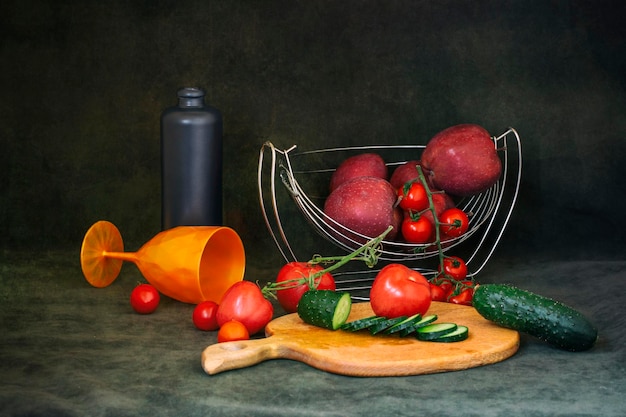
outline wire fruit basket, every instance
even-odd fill
[[[346,158],[362,153],[374,152],[382,156],[390,171],[410,160],[419,160],[425,145],[379,145],[342,147],[314,150],[297,150],[296,144],[286,149],[280,149],[270,142],[265,142],[260,151],[258,167],[258,184],[259,200],[263,216],[270,234],[286,262],[309,260],[311,253],[307,259],[299,259],[294,249],[294,234],[289,234],[282,217],[287,210],[278,194],[281,187],[286,192],[310,227],[321,237],[346,252],[354,251],[370,238],[339,224],[324,213],[323,206],[328,193],[328,185],[335,168]],[[497,183],[482,193],[455,200],[455,205],[469,215],[469,229],[462,235],[446,241],[441,246],[444,253],[451,252],[465,260],[471,277],[479,273],[487,263],[501,239],[512,214],[519,192],[522,168],[521,140],[515,128],[510,128],[500,135],[492,137],[502,163],[502,173]],[[403,263],[427,276],[436,274],[439,256],[439,246],[431,244],[415,244],[398,241],[383,240],[379,248],[378,261]],[[349,291],[355,299],[368,299],[368,293],[377,270],[371,268],[333,273],[338,289]]]

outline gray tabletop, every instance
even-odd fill
[[[571,261],[537,262],[499,257],[492,261],[481,275],[482,282],[508,282],[559,300],[580,310],[598,326],[600,337],[593,350],[577,353],[561,351],[522,334],[520,349],[513,357],[496,364],[460,371],[419,376],[363,378],[330,374],[292,360],[271,360],[246,368],[209,376],[203,372],[199,357],[205,347],[216,342],[216,333],[196,331],[191,320],[192,306],[164,297],[156,313],[145,317],[133,313],[127,299],[133,286],[143,279],[134,266],[125,264],[117,281],[105,289],[95,289],[83,280],[75,250],[43,253],[4,253],[0,283],[0,312],[3,334],[0,344],[0,414],[6,416],[129,416],[133,415],[222,416],[316,416],[384,415],[483,416],[623,416],[626,410],[624,365],[626,361],[623,276],[626,272],[626,261]],[[267,277],[273,273],[268,271],[248,271],[248,276]],[[276,307],[276,315],[284,314]]]

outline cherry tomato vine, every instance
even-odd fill
[[[444,224],[437,215],[432,195],[421,166],[417,165],[418,179],[424,187],[429,205],[427,209],[431,211],[434,223],[435,244],[437,248],[439,268],[438,273],[430,280],[431,286],[431,295],[439,301],[445,301],[457,304],[471,305],[475,283],[473,278],[467,278],[467,267],[464,261],[458,257],[445,255],[442,245],[442,237],[457,237],[466,232],[469,226],[469,217],[461,210],[457,208],[445,210],[446,219]],[[433,285],[440,288],[433,290]]]

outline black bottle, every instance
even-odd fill
[[[205,91],[197,88],[184,88],[178,91],[178,105],[164,110],[161,119],[162,219],[162,230],[182,225],[192,226],[197,225],[222,225],[222,117],[219,110],[204,104]]]

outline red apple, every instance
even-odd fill
[[[468,196],[483,192],[495,184],[501,175],[502,167],[495,145],[488,132],[480,126],[472,124],[461,124],[446,129],[438,133],[430,140],[425,148],[421,158],[422,166],[428,174],[434,186],[452,195],[461,196]]]
[[[397,189],[401,187],[406,183],[413,180],[418,178],[418,172],[416,166],[420,164],[420,161],[416,160],[410,160],[399,166],[394,170],[391,176],[389,181],[394,188]]]
[[[432,196],[433,203],[437,218],[447,209],[456,207],[454,201],[449,195],[444,192],[434,192]],[[432,211],[429,209],[423,213],[423,216],[427,218],[434,224],[434,220],[433,218]]]
[[[394,227],[384,239],[393,240],[398,232],[402,216],[395,204],[397,197],[396,191],[387,180],[376,177],[358,177],[340,185],[326,199],[324,207],[324,213],[337,222],[346,227],[371,238],[377,237],[385,231],[390,225]]]
[[[377,177],[386,180],[388,175],[388,169],[383,159],[380,155],[373,153],[365,153],[350,157],[343,161],[332,174],[330,182],[330,192],[334,191],[340,185],[354,178],[370,176],[371,177]]]

